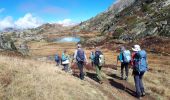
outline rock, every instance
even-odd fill
[[[24,43],[20,44],[20,46],[16,49],[18,49],[18,53],[19,52],[23,55],[28,55],[29,51],[29,49],[26,43]]]
[[[95,45],[98,44],[102,44],[103,42],[106,38],[107,37],[101,36],[100,37],[96,37],[88,39],[85,44]]]
[[[12,38],[6,37],[5,36],[1,34],[0,37],[0,49],[5,50],[17,50],[15,46],[13,41],[10,39]]]
[[[161,21],[159,22],[163,25],[167,25],[169,23],[166,21]]]

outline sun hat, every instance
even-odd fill
[[[131,49],[134,51],[141,51],[141,49],[139,45],[133,45],[135,46]]]
[[[77,44],[77,47],[80,48],[81,48],[81,44]]]

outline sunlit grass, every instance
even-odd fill
[[[88,82],[82,81],[60,70],[52,63],[41,62],[19,58],[13,57],[0,56],[0,99],[3,100],[107,100],[108,98],[104,96],[104,94],[99,90],[90,85]]]
[[[149,52],[148,57],[149,66],[149,70],[144,76],[144,83],[146,88],[146,92],[147,92],[151,95],[159,99],[165,99],[170,98],[170,84],[169,86],[170,80],[170,61],[170,57],[168,56],[163,56],[156,54],[150,54]],[[36,45],[32,44],[30,46],[32,45],[32,48],[40,48],[44,50],[36,50],[32,52],[34,56],[35,55],[39,55],[43,56],[48,55],[53,55],[57,52],[61,53],[64,49],[67,49],[70,54],[74,53],[74,51],[76,48],[76,44],[55,44],[57,43],[52,44],[46,43],[42,43],[41,46],[37,46],[37,43],[34,44]],[[106,62],[106,64],[116,65],[116,59],[118,54],[117,52],[106,49],[102,49],[103,52],[105,56]],[[134,80],[132,75],[131,77],[131,69],[129,76],[130,74],[129,82],[134,85]],[[91,50],[85,48],[85,52],[86,52],[88,58],[89,58],[90,52]],[[120,61],[118,64],[118,69],[120,72]],[[49,48],[48,50],[44,48]]]

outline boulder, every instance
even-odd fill
[[[0,49],[3,50],[17,50],[15,46],[13,41],[11,40],[12,39],[1,34],[0,37]]]

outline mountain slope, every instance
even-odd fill
[[[153,35],[166,36],[170,37],[169,27],[169,21],[170,17],[169,13],[170,9],[170,1],[168,0],[120,0],[118,3],[114,4],[106,11],[89,20],[82,23],[78,26],[81,30],[86,31],[95,31],[99,32],[104,35],[107,35],[112,36],[115,38],[126,39],[127,35],[130,35],[129,38],[140,38],[149,35]]]
[[[96,34],[97,32],[96,37],[92,37],[92,39],[89,39],[86,43],[85,41],[86,44],[97,45],[106,45],[106,47],[111,47],[115,46],[110,44],[120,44],[129,43],[128,46],[132,46],[133,44],[137,43],[141,45],[147,49],[147,48],[155,52],[163,52],[170,53],[169,49],[170,47],[169,42],[170,44],[170,0],[129,0],[131,1],[125,0],[120,0],[117,4],[113,4],[107,11],[102,13],[91,19],[82,23],[74,29],[78,29],[83,32],[84,31],[90,34],[95,32]],[[154,46],[152,43],[152,38],[156,38],[154,39],[158,42],[154,42],[155,44]],[[100,36],[102,38],[99,40],[95,38]],[[166,43],[166,44],[162,46],[161,43]],[[120,4],[125,6],[119,6]],[[145,44],[147,43],[151,44],[149,45]]]
[[[8,57],[0,55],[0,99],[3,100],[55,100],[109,100],[109,98],[101,91],[97,88],[93,87],[92,85],[85,81],[82,81],[64,72],[57,68],[56,68],[55,64],[51,64],[49,63],[23,59],[14,57]]]
[[[125,8],[129,6],[134,3],[135,0],[120,0],[120,1],[115,4],[113,4],[110,8],[109,6],[108,10],[102,13],[101,13],[94,17],[82,23],[79,24],[81,25],[77,28],[76,26],[76,29],[79,29],[85,31],[89,31],[87,32],[92,31],[92,32],[97,31],[97,32],[101,31],[104,26],[105,28],[105,25],[109,23],[113,25],[112,21],[113,23],[112,19],[114,19],[114,15],[118,13],[124,9]]]

